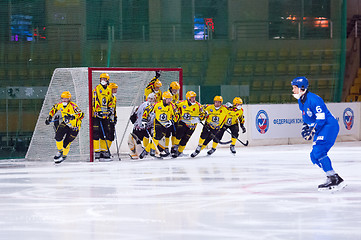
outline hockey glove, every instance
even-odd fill
[[[99,118],[103,118],[106,117],[106,113],[105,115],[104,112],[100,111],[99,112],[95,112],[95,116]]]
[[[246,131],[246,129],[244,125],[242,124],[240,124],[241,130],[242,128],[242,133],[245,133]]]
[[[52,119],[52,117],[50,115],[46,118],[45,123],[47,125],[49,125]]]
[[[146,129],[147,123],[147,121],[142,120],[141,125],[142,128]]]
[[[168,128],[172,126],[173,125],[173,121],[171,120],[167,120],[169,121],[165,122],[163,126],[166,128]]]
[[[232,103],[228,102],[224,105],[228,108],[229,108],[233,107]]]
[[[315,134],[315,128],[311,128],[306,124],[304,124],[302,128],[301,134],[304,139],[308,141],[311,140],[312,140],[312,139]]]
[[[74,120],[75,118],[75,116],[68,114],[64,116],[64,119],[67,121]]]

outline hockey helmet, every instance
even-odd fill
[[[161,81],[157,79],[154,83],[154,87],[156,87],[160,88],[162,85]]]
[[[172,94],[168,91],[164,92],[162,95],[162,99],[172,99]]]
[[[301,89],[303,91],[308,88],[309,84],[308,79],[306,77],[302,76],[300,77],[294,78],[291,82],[292,87],[294,85]]]
[[[112,83],[109,84],[109,88],[112,89],[117,89],[118,87],[118,85],[117,84],[112,82]]]
[[[222,96],[215,96],[214,99],[214,101],[220,101],[222,104],[223,100]]]
[[[193,91],[188,91],[186,94],[186,99],[190,99],[192,97],[196,97],[196,93]]]
[[[243,100],[239,97],[235,97],[233,100],[233,105],[236,106],[234,105],[238,104],[242,105],[243,104]]]
[[[156,71],[155,72],[155,78],[157,78],[157,80],[160,76],[161,75],[160,70]]]
[[[71,97],[71,93],[69,91],[65,91],[61,94],[61,98],[66,98],[70,99]]]
[[[150,93],[147,97],[147,101],[150,102],[155,102],[156,100],[156,94],[154,93]]]
[[[107,73],[104,73],[100,74],[100,80],[102,78],[106,78],[108,82],[109,80],[109,74]]]
[[[170,88],[173,90],[179,90],[180,88],[180,84],[177,82],[175,81],[170,84]]]

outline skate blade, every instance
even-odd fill
[[[318,191],[321,192],[336,192],[341,190],[347,186],[347,185],[344,181],[342,182],[338,185],[336,186],[332,186],[328,188],[318,188]]]
[[[100,157],[99,162],[109,162],[114,161],[110,158],[108,159],[102,158],[101,158]]]

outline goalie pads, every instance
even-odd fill
[[[142,151],[143,150],[142,147],[140,140],[137,141],[136,139],[137,137],[135,136],[134,138],[133,134],[129,134],[128,141],[128,146],[130,150],[130,157],[133,159],[138,159],[139,157],[139,155]]]

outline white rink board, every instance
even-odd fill
[[[301,135],[302,121],[302,116],[298,106],[298,104],[270,104],[266,105],[243,105],[245,120],[245,125],[248,131],[244,134],[240,133],[239,139],[244,142],[248,140],[250,145],[269,145],[286,144],[309,143],[302,139]],[[330,111],[338,120],[340,128],[339,136],[337,141],[361,140],[360,117],[361,103],[328,103],[327,106]],[[117,131],[124,129],[129,119],[132,107],[117,107],[118,118]],[[268,130],[264,133],[260,133],[257,128],[257,120],[258,114],[261,110],[266,111],[268,118]],[[199,137],[203,125],[198,124],[197,128],[188,143],[186,149],[194,150],[198,144]],[[133,127],[132,123],[130,123],[127,129],[127,133],[120,148],[120,152],[128,152],[127,138]],[[353,116],[353,123],[351,128],[347,129],[345,124],[346,120],[343,116],[352,113],[344,110],[351,109]],[[223,141],[230,140],[230,136],[226,131],[223,137]],[[229,145],[219,145],[219,147],[229,147]],[[113,144],[111,148],[115,149],[115,144]],[[117,142],[120,143],[120,135]],[[237,142],[237,146],[243,146]]]
[[[248,128],[251,132],[251,140],[264,139],[277,139],[300,138],[300,134],[303,122],[302,119],[302,114],[297,104],[279,104],[275,105],[248,105],[249,113],[246,117]],[[360,103],[328,103],[327,106],[331,113],[335,116],[339,123],[340,129],[339,136],[350,136],[358,140],[360,139]],[[350,116],[348,118],[344,116]]]

